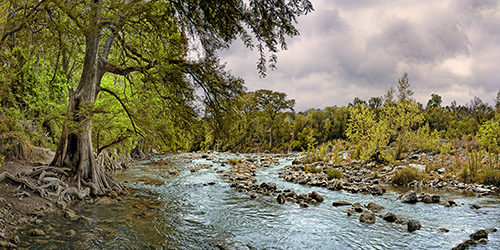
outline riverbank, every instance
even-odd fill
[[[77,221],[84,223],[90,222],[92,219],[77,214],[68,207],[74,202],[84,202],[92,204],[107,204],[120,201],[124,195],[128,195],[131,192],[129,186],[124,186],[124,190],[108,190],[106,194],[102,197],[98,197],[82,196],[82,192],[76,190],[74,186],[75,182],[72,178],[65,176],[63,170],[59,171],[60,175],[49,173],[49,169],[48,165],[54,156],[54,152],[48,149],[33,147],[31,155],[31,160],[6,160],[0,168],[0,176],[2,176],[0,183],[0,249],[16,249],[20,242],[18,231],[24,228],[31,228],[27,235],[34,236],[41,236],[45,235],[44,218],[51,214],[58,214],[68,220]],[[65,236],[70,237],[75,236],[70,230]]]

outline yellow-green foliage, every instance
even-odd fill
[[[417,169],[411,168],[404,168],[396,171],[392,180],[393,184],[404,185],[411,182],[415,180],[419,181],[424,179],[425,175],[423,173],[419,173]]]
[[[0,155],[0,169],[3,164],[4,162],[4,156],[2,155]]]
[[[478,178],[482,184],[500,186],[500,171],[495,169],[489,168],[484,170],[479,174]]]
[[[336,169],[327,169],[326,173],[329,180],[330,179],[339,179],[343,178],[343,176],[342,172]]]
[[[477,151],[473,151],[469,153],[468,158],[468,165],[463,167],[461,173],[462,181],[466,183],[472,183],[476,181],[477,181],[478,165],[479,167],[478,158],[478,153]]]
[[[430,132],[428,126],[419,126],[424,122],[424,117],[422,112],[414,101],[401,101],[396,104],[388,105],[383,108],[377,113],[364,105],[358,105],[351,108],[351,115],[346,132],[347,138],[361,149],[355,148],[360,152],[359,160],[367,161],[376,155],[384,161],[391,162],[402,154],[402,152],[411,149],[406,147],[411,144],[412,140],[415,141],[413,144],[423,148],[431,148],[437,145],[433,143],[428,145],[423,141],[428,141]],[[397,142],[395,152],[389,147],[392,140]],[[432,142],[438,142],[437,138],[437,134],[432,134],[433,138]]]
[[[320,173],[322,172],[322,168],[311,165],[306,164],[305,167],[305,173],[310,173],[315,174]]]
[[[242,159],[228,159],[229,163],[229,164],[233,166],[238,164],[241,163],[242,163]]]
[[[477,138],[481,145],[485,148],[490,152],[492,158],[496,161],[498,161],[498,155],[500,147],[499,148],[500,138],[500,113],[497,113],[494,118],[490,120],[483,123],[480,127],[477,136]]]
[[[329,148],[331,144],[329,143],[325,143],[319,148],[321,149],[317,149],[311,146],[309,147],[307,151],[306,151],[302,153],[306,155],[306,160],[308,163],[312,163],[320,161],[324,161],[327,159],[328,153],[328,148]]]
[[[335,143],[334,142],[333,150],[333,154],[332,159],[335,164],[339,165],[341,163],[342,159],[342,158],[340,154],[344,147],[343,142],[340,140]]]

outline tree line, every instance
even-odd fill
[[[256,66],[263,77],[267,68],[274,68],[279,47],[286,48],[285,37],[299,35],[294,25],[297,17],[313,10],[309,1],[215,1],[105,1],[77,2],[61,0],[48,1],[28,0],[23,2],[7,1],[0,3],[0,62],[4,65],[0,70],[0,154],[4,157],[26,157],[31,146],[42,146],[57,150],[52,165],[72,167],[82,179],[92,180],[101,192],[113,181],[101,172],[95,160],[97,155],[109,154],[116,158],[135,149],[161,152],[211,150],[242,152],[267,152],[314,151],[322,146],[349,149],[356,158],[381,162],[393,161],[409,150],[437,150],[444,140],[476,141],[477,146],[498,153],[500,109],[500,90],[492,107],[476,96],[468,104],[443,106],[441,96],[433,93],[425,106],[416,102],[406,73],[383,96],[371,98],[367,101],[357,98],[345,106],[295,112],[295,102],[284,93],[264,89],[247,92],[243,80],[230,74],[216,56],[218,51],[226,48],[237,38],[242,39],[247,47],[256,48],[260,56]],[[197,42],[202,49],[194,60],[189,54],[191,41]]]

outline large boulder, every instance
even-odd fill
[[[398,197],[398,199],[400,202],[407,203],[416,203],[417,201],[417,196],[415,192],[416,191],[410,190],[409,191],[402,195]]]
[[[409,220],[407,224],[408,230],[408,232],[412,232],[420,229],[421,227],[421,225],[419,221],[415,220]]]
[[[369,211],[365,210],[361,213],[360,218],[360,222],[370,223],[371,224],[375,223],[376,218],[374,213],[373,213]]]

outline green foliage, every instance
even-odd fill
[[[479,173],[478,178],[482,184],[487,185],[493,185],[499,187],[500,187],[500,170],[489,168],[485,169]]]
[[[341,171],[336,169],[330,168],[328,169],[327,169],[326,173],[329,180],[334,179],[342,179],[343,177],[343,175]]]
[[[392,180],[392,183],[400,185],[404,185],[409,183],[415,180],[419,181],[424,179],[425,177],[424,173],[419,173],[416,169],[412,168],[409,168],[405,167],[405,168],[398,170],[395,171],[395,174]]]
[[[229,164],[232,166],[234,166],[240,163],[242,163],[242,159],[238,159],[230,158],[232,159],[228,159]]]
[[[462,167],[461,177],[463,182],[468,183],[472,183],[478,180],[477,178],[478,176],[478,169],[479,165],[478,158],[479,153],[474,150],[468,153],[468,165]]]
[[[0,154],[0,169],[4,163],[5,156],[4,158],[4,156]]]
[[[308,163],[312,163],[320,161],[327,161],[328,151],[329,148],[331,148],[331,143],[328,143],[324,144],[318,149],[312,146],[308,147],[308,149],[302,153],[306,156],[306,162]]]
[[[305,170],[304,172],[306,173],[317,174],[322,172],[322,168],[321,167],[317,167],[313,165],[305,164]]]
[[[477,136],[479,143],[490,152],[490,156],[494,158],[497,163],[498,161],[498,156],[500,149],[500,113],[497,113],[494,118],[490,120],[483,123],[480,127]]]

